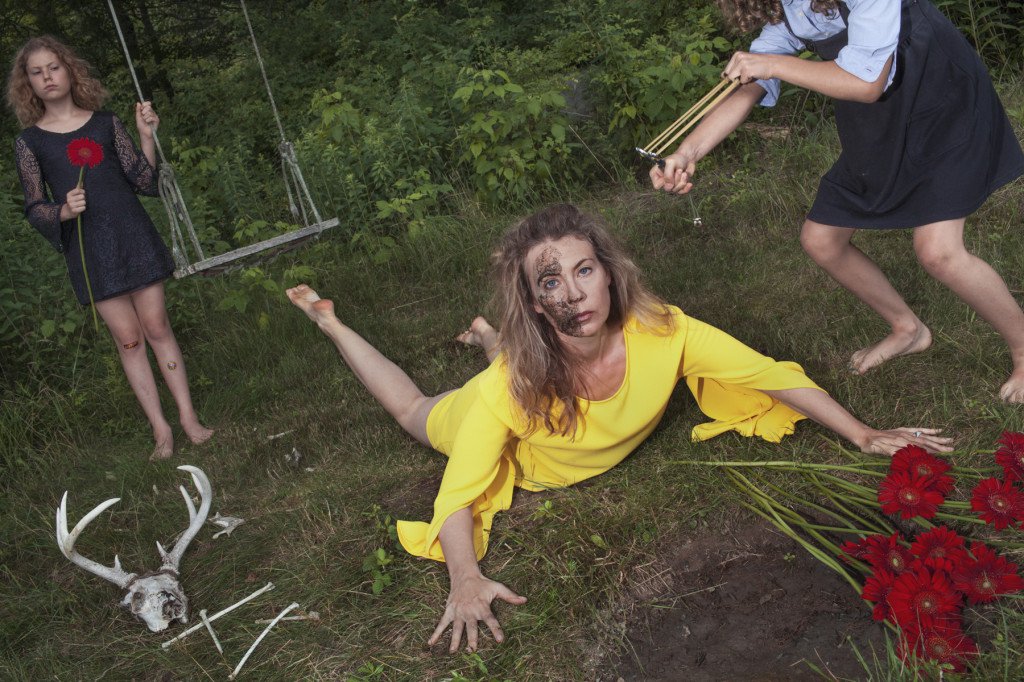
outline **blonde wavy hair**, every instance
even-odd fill
[[[639,269],[595,216],[585,213],[573,204],[559,204],[544,209],[522,220],[505,234],[491,258],[497,287],[493,304],[500,313],[500,346],[507,364],[511,396],[524,412],[527,436],[543,424],[550,433],[574,438],[583,418],[579,396],[585,392],[584,371],[581,360],[561,343],[553,326],[533,307],[536,301],[527,268],[526,256],[534,246],[566,237],[574,237],[590,243],[598,260],[610,276],[611,307],[607,324],[622,324],[632,316],[643,327],[661,335],[673,332],[673,317],[665,303],[648,290],[642,281]]]
[[[43,102],[34,92],[28,77],[27,64],[29,57],[40,50],[48,50],[54,53],[67,70],[70,78],[71,92],[74,103],[83,109],[94,111],[102,107],[108,95],[107,91],[96,77],[92,76],[90,65],[70,48],[52,36],[44,35],[29,40],[15,55],[8,81],[7,94],[7,102],[24,128],[33,125],[44,115],[45,109]]]
[[[739,31],[744,33],[759,29],[766,24],[777,24],[783,20],[782,0],[715,0],[728,23]],[[838,10],[838,0],[813,0],[810,7],[813,11],[831,16]]]

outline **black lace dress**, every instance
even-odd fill
[[[25,214],[29,221],[57,250],[65,255],[72,287],[80,303],[87,304],[89,300],[81,265],[76,219],[60,222],[60,211],[66,196],[77,184],[80,169],[71,164],[67,155],[67,145],[74,140],[86,137],[102,146],[103,158],[99,165],[85,170],[86,210],[81,214],[86,264],[94,299],[99,301],[134,291],[167,278],[174,268],[170,253],[135,194],[139,193],[153,196],[157,195],[157,173],[137,147],[120,120],[113,113],[96,111],[81,128],[67,133],[48,132],[34,126],[24,129],[15,142],[16,163],[25,196]]]

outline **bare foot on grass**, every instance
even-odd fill
[[[1005,402],[1015,404],[1024,404],[1024,368],[1014,371],[1006,382],[1004,383],[999,392],[999,397]]]
[[[301,310],[312,320],[320,325],[335,318],[333,301],[327,299],[321,299],[315,290],[305,284],[300,284],[295,287],[288,289],[286,294],[292,303]]]
[[[204,426],[197,421],[193,424],[189,424],[181,423],[186,435],[193,444],[198,445],[205,443],[212,437],[215,431]]]
[[[149,458],[150,461],[157,461],[169,459],[173,455],[174,447],[173,434],[169,425],[165,427],[155,428],[154,433],[155,446]]]
[[[479,347],[483,349],[489,361],[493,361],[497,354],[498,346],[498,336],[497,332],[494,328],[485,318],[478,316],[472,322],[469,329],[456,336],[456,340],[467,345]]]
[[[923,351],[930,347],[932,340],[930,331],[924,324],[920,323],[912,332],[894,332],[872,346],[857,351],[852,354],[849,367],[854,374],[862,375],[871,369],[893,358]]]

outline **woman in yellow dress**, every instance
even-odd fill
[[[928,428],[873,429],[859,421],[808,378],[798,364],[773,360],[656,298],[640,281],[639,270],[594,218],[571,205],[556,205],[524,219],[506,234],[491,260],[498,280],[501,334],[480,317],[459,339],[483,347],[492,364],[462,387],[434,397],[424,395],[407,375],[335,316],[333,305],[304,284],[287,291],[289,297],[334,343],[346,363],[384,408],[416,439],[449,457],[430,523],[399,521],[399,540],[411,554],[447,562],[451,587],[446,609],[428,644],[434,645],[449,625],[453,626],[450,649],[456,652],[465,633],[470,651],[478,646],[478,622],[485,622],[498,643],[505,637],[489,606],[495,598],[519,605],[527,600],[482,574],[477,561],[484,555],[494,514],[509,507],[514,485],[533,490],[570,485],[602,473],[621,462],[657,426],[678,379],[685,379],[701,410],[713,421],[694,427],[693,440],[704,440],[729,430],[775,442],[793,431],[795,422],[808,416],[868,452],[890,454],[910,442],[932,451],[948,451],[950,439]]]

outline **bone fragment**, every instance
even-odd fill
[[[223,649],[207,616],[207,611],[204,609],[199,612],[201,620],[206,627],[210,635],[220,654],[223,655]]]
[[[215,516],[209,519],[209,522],[224,529],[219,531],[211,537],[215,539],[222,535],[230,535],[235,528],[245,522],[246,520],[238,517],[224,516],[218,512]]]
[[[312,611],[307,614],[296,616],[289,616],[281,619],[281,621],[306,621],[304,620],[316,621],[320,621],[320,614],[316,611]],[[274,619],[262,619],[254,621],[255,624],[265,624],[269,623]]]
[[[267,437],[267,441],[272,441],[282,437],[293,432],[294,429],[276,434],[271,435]]]
[[[275,588],[272,582],[232,605],[229,606],[208,618],[209,623],[215,620],[262,594]],[[202,622],[189,628],[172,639],[165,642],[161,645],[164,649],[168,648],[171,644],[204,627]]]
[[[299,607],[298,602],[294,602],[287,607],[271,621],[252,645],[240,661],[234,670],[229,676],[228,680],[234,680],[244,665],[247,660],[254,650],[271,629],[292,610]]]

